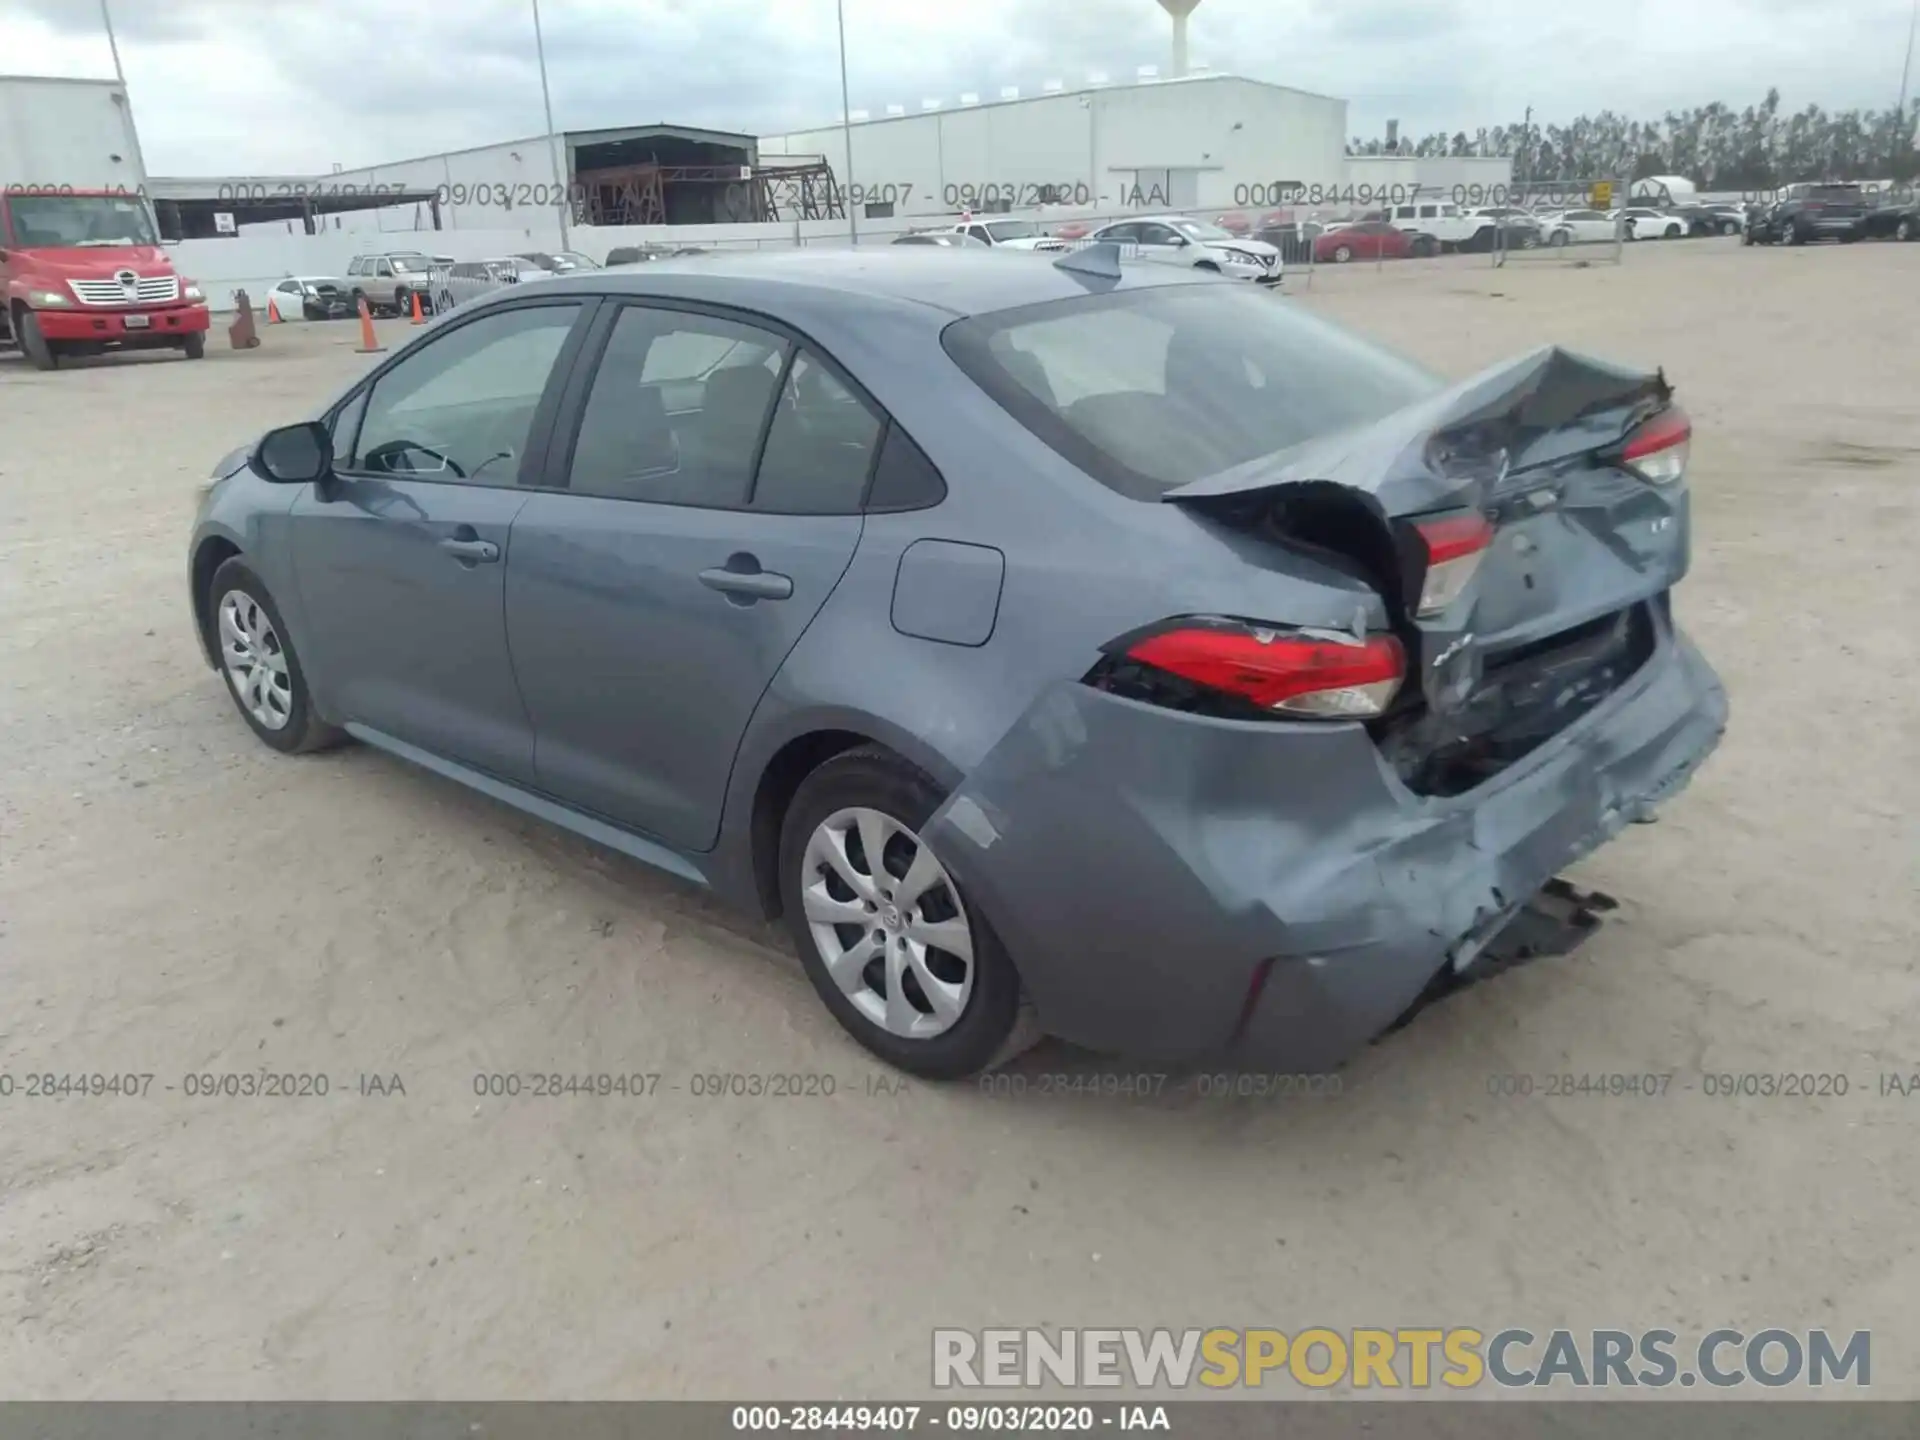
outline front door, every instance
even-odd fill
[[[601,318],[605,349],[579,408],[571,454],[556,438],[547,480],[514,521],[506,594],[508,640],[536,733],[536,768],[541,788],[571,804],[690,852],[713,845],[738,742],[769,683],[847,569],[861,532],[860,506],[881,429],[879,420],[821,359],[771,330],[689,310],[630,305]]]
[[[583,305],[576,301],[498,309],[441,332],[379,374],[351,408],[362,415],[354,435],[339,427],[335,476],[301,494],[292,511],[293,553],[307,625],[300,639],[335,719],[360,724],[506,779],[531,779],[533,737],[507,654],[503,579],[512,523],[528,499],[520,477],[540,473],[536,418]]]

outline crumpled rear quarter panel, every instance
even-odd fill
[[[1416,998],[1462,937],[1514,905],[1680,786],[1717,742],[1726,718],[1725,693],[1690,643],[1667,631],[1654,658],[1607,703],[1491,783],[1455,800],[1424,800],[1401,787],[1362,727],[1246,723],[1172,714],[1071,682],[1049,688],[936,813],[926,832],[1013,954],[1046,1029],[1097,1050],[1174,1062],[1225,1056],[1299,1072],[1334,1067],[1387,1026]],[[1275,962],[1254,1006],[1251,986],[1267,960]]]

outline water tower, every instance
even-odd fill
[[[1186,76],[1188,69],[1188,18],[1201,0],[1158,0],[1159,5],[1172,18],[1172,46],[1169,78],[1177,79]]]

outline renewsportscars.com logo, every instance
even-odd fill
[[[1672,1330],[1553,1330],[1539,1334],[1519,1327],[1488,1332],[1469,1327],[1336,1330],[1316,1327],[1289,1333],[1274,1329],[943,1329],[933,1332],[933,1384],[936,1389],[1130,1387],[1138,1390],[1283,1386],[1356,1389],[1599,1388],[1850,1386],[1863,1389],[1871,1384],[1871,1332],[1857,1330],[1839,1341],[1825,1329],[1714,1330],[1687,1344]]]

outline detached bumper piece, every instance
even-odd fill
[[[1402,1029],[1430,1006],[1448,996],[1542,958],[1571,955],[1601,927],[1604,915],[1619,908],[1618,900],[1605,892],[1580,889],[1562,877],[1549,880],[1537,894],[1500,921],[1483,941],[1463,941],[1451,964],[1443,967],[1412,1004],[1379,1038]]]

